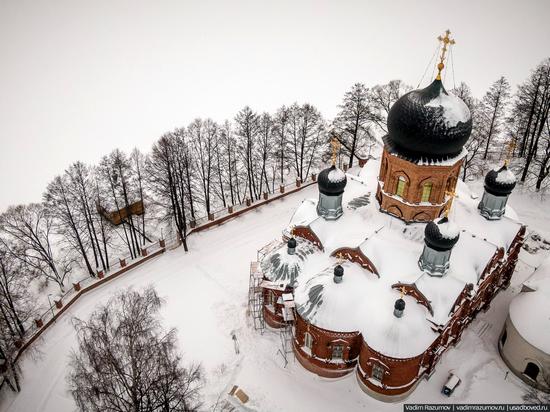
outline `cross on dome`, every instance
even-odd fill
[[[448,36],[452,33],[447,29],[445,32],[445,36],[438,36],[438,40],[443,43],[443,45],[439,64],[437,65],[438,71],[437,77],[436,78],[437,80],[441,80],[441,73],[444,67],[445,67],[444,63],[446,55],[448,45],[454,45],[456,41]]]

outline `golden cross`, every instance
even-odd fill
[[[453,191],[445,191],[445,195],[450,196],[450,199],[447,205],[447,207],[444,213],[445,217],[448,217],[454,198],[459,196]]]
[[[337,256],[336,254],[338,264],[341,264],[345,259],[342,254],[341,252],[338,252]]]
[[[400,297],[402,300],[403,296],[407,293],[405,293],[406,291],[404,286],[402,286],[400,292]]]
[[[439,64],[437,65],[438,71],[437,77],[436,78],[437,80],[441,80],[441,73],[444,67],[445,67],[444,63],[446,55],[448,45],[453,45],[455,44],[455,40],[450,38],[449,35],[451,34],[450,30],[446,30],[445,32],[445,36],[438,36],[438,40],[443,43],[443,45]]]
[[[516,146],[515,138],[511,138],[513,139],[508,143],[507,148],[507,152],[504,164],[505,164],[506,168],[508,166],[514,150]]]
[[[331,140],[330,145],[331,143],[332,149],[332,165],[335,166],[336,164],[337,154],[340,148],[340,144],[341,145],[337,137],[335,135]]]

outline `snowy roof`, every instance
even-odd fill
[[[510,318],[515,327],[523,338],[540,350],[550,355],[550,256],[542,263],[528,280],[523,284],[533,291],[524,291],[519,293],[512,301],[510,305]]]
[[[264,276],[272,282],[288,284],[292,285],[301,271],[307,256],[315,252],[316,248],[313,244],[308,241],[301,238],[296,239],[297,245],[294,254],[288,254],[288,247],[286,243],[270,252],[261,260],[260,265]]]
[[[505,184],[511,184],[516,183],[517,180],[514,174],[507,168],[497,168],[495,169],[494,169],[497,173],[495,180],[500,183]]]
[[[446,324],[458,296],[467,284],[473,284],[475,289],[482,272],[499,246],[507,250],[521,225],[513,219],[515,213],[509,208],[506,213],[507,217],[497,221],[488,221],[479,214],[476,203],[466,185],[460,181],[449,218],[455,223],[447,229],[454,234],[459,230],[460,237],[451,254],[449,272],[443,277],[433,277],[422,272],[417,263],[424,246],[424,223],[408,224],[379,211],[379,206],[375,198],[379,162],[373,161],[366,164],[357,176],[348,175],[348,185],[343,196],[344,215],[335,221],[328,221],[316,214],[316,199],[305,200],[298,208],[288,226],[309,226],[322,243],[324,250],[309,256],[323,255],[328,256],[341,247],[358,248],[375,266],[379,277],[362,268],[359,264],[348,262],[344,263],[345,273],[341,284],[333,282],[333,267],[336,263],[336,258],[327,258],[326,265],[315,272],[305,267],[296,280],[295,299],[299,314],[318,327],[343,332],[360,331],[370,346],[386,355],[404,358],[415,356],[423,352],[436,337],[431,326]],[[393,305],[399,294],[392,286],[399,283],[413,285],[427,299],[432,312],[409,296],[404,297],[407,304],[402,319],[393,316]]]

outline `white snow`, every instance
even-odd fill
[[[329,172],[327,177],[330,182],[334,183],[338,183],[344,181],[346,178],[346,174],[341,170],[342,169],[336,168]]]
[[[210,409],[219,397],[222,401],[233,385],[238,385],[251,397],[246,410],[271,411],[324,411],[345,410],[402,411],[402,403],[391,404],[379,402],[361,391],[353,374],[334,380],[323,379],[307,371],[292,357],[286,368],[276,350],[280,347],[279,333],[268,330],[262,335],[254,331],[245,315],[250,261],[255,260],[257,249],[280,235],[281,223],[290,219],[301,200],[319,196],[314,185],[300,192],[257,209],[219,227],[189,237],[190,252],[186,254],[181,247],[155,259],[82,297],[35,344],[39,356],[24,355],[21,364],[23,375],[21,394],[4,391],[0,406],[0,412],[73,412],[76,407],[67,389],[65,380],[69,353],[76,343],[71,316],[86,318],[98,306],[119,290],[131,286],[139,289],[152,283],[166,300],[162,313],[166,326],[176,326],[184,360],[202,362],[207,380],[204,392],[205,409]],[[522,252],[510,288],[498,295],[487,312],[480,313],[464,333],[458,345],[444,354],[430,380],[422,380],[406,403],[522,403],[521,397],[527,387],[521,380],[510,373],[498,354],[496,343],[508,312],[508,305],[541,257]],[[424,280],[399,269],[399,263],[386,248],[387,242],[415,245],[407,259],[413,264],[421,251],[423,225],[409,225],[401,237],[387,225],[378,236],[364,230],[364,237],[373,237],[362,246],[383,273],[392,273],[403,281],[416,281],[425,295],[432,298],[457,280],[468,281],[476,276],[474,265],[481,265],[494,251],[497,243],[505,245],[518,225],[510,219],[494,222],[477,219],[476,202],[468,197],[472,194],[459,184],[459,198],[455,199],[452,216],[465,230],[451,256],[451,271],[444,282],[423,285]],[[540,231],[550,234],[550,228],[545,212],[548,206],[538,198],[521,195],[516,189],[509,201]],[[463,380],[450,398],[439,393],[451,371]],[[371,284],[372,275],[361,269],[361,276],[370,278],[353,280],[354,270],[346,268],[343,282],[335,287],[357,282]],[[405,319],[423,308],[406,296]],[[236,333],[241,353],[235,354],[231,332]],[[466,274],[459,263],[469,259],[473,262]],[[367,182],[371,180],[373,169],[361,171]],[[445,305],[434,301],[435,318]],[[399,292],[391,291],[387,295],[392,303],[399,297]],[[402,231],[405,226],[392,219],[392,228]],[[478,194],[483,192],[481,181],[476,183]],[[513,219],[515,214],[509,208],[505,214]],[[390,308],[381,316],[393,316]],[[328,258],[324,268],[335,262]],[[392,324],[388,324],[387,334],[391,335]],[[356,210],[370,210],[371,205]],[[387,231],[386,240],[381,236]]]
[[[510,317],[513,324],[524,339],[540,350],[550,355],[550,258],[548,258],[524,284],[533,291],[528,291],[520,292],[512,301],[510,305]]]
[[[517,180],[515,175],[507,168],[502,169],[504,170],[500,170],[500,168],[496,168],[498,169],[494,169],[497,173],[495,180],[500,183],[505,184],[512,184],[516,183]]]
[[[444,120],[447,127],[455,127],[460,122],[466,123],[472,117],[466,104],[459,98],[450,93],[446,93],[441,90],[440,95],[424,105],[430,107],[442,107]]]
[[[459,236],[460,231],[458,227],[454,222],[449,219],[448,221],[441,223],[439,222],[443,219],[441,218],[435,220],[435,223],[437,223],[440,232],[443,238],[450,239],[454,239]]]

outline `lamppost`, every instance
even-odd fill
[[[56,322],[54,314],[53,307],[51,303],[50,296],[52,296],[52,294],[48,294],[48,299],[50,307],[52,313],[52,317],[54,320],[54,322]]]

